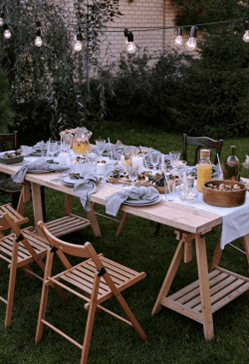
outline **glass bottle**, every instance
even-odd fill
[[[240,167],[239,162],[239,160],[235,154],[235,148],[237,148],[233,145],[231,145],[231,147],[232,151],[231,156],[228,157],[224,164],[224,179],[236,180],[238,181],[240,177],[239,174]]]
[[[200,149],[200,160],[197,165],[197,190],[200,192],[202,192],[202,188],[203,184],[204,183],[211,179],[212,169],[212,164],[210,160],[210,150],[206,149],[202,149],[201,151]]]

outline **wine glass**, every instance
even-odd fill
[[[149,155],[150,163],[152,164],[153,168],[153,174],[156,174],[156,166],[159,164],[160,160],[161,153],[156,151],[151,151]]]
[[[59,141],[52,140],[50,139],[48,143],[48,156],[55,157],[55,155],[59,152],[60,146],[58,142]]]
[[[97,150],[100,156],[102,157],[102,155],[105,149],[105,145],[106,141],[103,139],[99,139],[95,140],[95,145],[96,143]]]
[[[138,175],[139,167],[140,166],[133,166],[132,164],[128,163],[127,162],[125,168],[130,180],[132,181],[132,182],[131,186],[134,187],[135,185],[135,181]]]
[[[69,134],[65,135],[64,134],[61,138],[61,145],[62,151],[67,152],[70,148],[72,144],[73,138],[73,136]]]
[[[173,169],[173,171],[175,171],[177,166],[178,166],[178,164],[180,156],[181,153],[178,151],[173,151],[169,152],[170,159],[171,161],[171,165]]]

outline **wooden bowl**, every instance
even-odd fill
[[[208,204],[211,205],[221,207],[234,207],[242,205],[245,201],[246,193],[246,187],[244,184],[237,182],[226,180],[211,180],[203,184],[203,201]],[[218,186],[223,183],[226,185],[234,186],[236,184],[242,188],[239,190],[225,191],[215,190],[207,187],[206,186],[211,183]]]

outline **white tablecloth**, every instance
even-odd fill
[[[221,207],[217,207],[209,205],[203,202],[202,197],[202,193],[198,193],[197,201],[191,203],[182,201],[179,196],[175,193],[173,194],[174,198],[174,203],[190,206],[212,213],[216,214],[223,217],[222,231],[220,244],[222,249],[224,249],[225,245],[249,233],[249,192],[246,192],[246,199],[244,204],[238,207],[227,208]],[[161,198],[165,199],[164,194]]]

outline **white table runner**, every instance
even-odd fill
[[[174,197],[174,203],[180,204],[193,207],[212,213],[216,214],[223,217],[222,231],[220,244],[222,249],[224,249],[225,245],[249,233],[249,192],[246,192],[246,199],[244,204],[238,207],[234,207],[228,208],[211,206],[203,202],[202,197],[202,193],[198,193],[197,201],[191,203],[180,200],[182,199],[175,193],[171,196]],[[162,195],[162,199],[165,199],[164,195]]]

